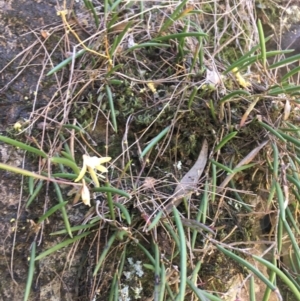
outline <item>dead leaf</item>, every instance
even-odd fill
[[[172,210],[173,206],[177,206],[181,203],[183,198],[190,194],[194,193],[197,188],[198,182],[203,172],[207,162],[208,152],[208,145],[207,140],[204,140],[198,159],[188,172],[185,175],[177,186],[174,192],[172,200],[166,207],[166,210],[169,214]]]
[[[244,158],[237,164],[233,170],[240,167],[250,163],[258,153],[268,142],[268,140],[262,143],[254,149]],[[237,173],[231,173],[233,174],[229,174],[220,185],[217,190],[217,193],[220,193],[227,185],[230,181],[235,175]]]

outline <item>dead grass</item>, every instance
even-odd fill
[[[37,38],[36,54],[43,53],[44,58],[33,104],[32,114],[23,131],[31,142],[51,155],[60,153],[66,143],[78,161],[84,153],[113,157],[107,180],[112,186],[130,193],[131,199],[115,196],[112,200],[126,206],[133,220],[129,228],[121,211],[116,209],[116,220],[111,219],[109,206],[103,201],[87,213],[86,207],[77,207],[86,215],[75,224],[85,224],[100,216],[99,223],[88,240],[90,245],[83,269],[87,270],[96,265],[108,242],[117,233],[127,232],[124,237],[116,237],[96,276],[88,274],[79,290],[83,300],[116,300],[113,294],[128,286],[130,298],[134,298],[134,289],[143,288],[139,295],[144,300],[173,300],[180,290],[180,248],[176,224],[171,210],[165,210],[172,201],[175,189],[197,159],[204,141],[208,141],[208,161],[195,189],[178,206],[185,231],[187,254],[186,260],[187,274],[196,286],[221,298],[248,300],[249,291],[243,287],[248,285],[249,273],[216,249],[216,244],[244,254],[254,266],[249,254],[261,255],[278,249],[279,207],[276,198],[265,192],[271,189],[273,181],[278,180],[285,196],[297,187],[285,174],[292,175],[298,168],[289,172],[287,165],[291,157],[297,162],[297,151],[277,138],[259,124],[260,120],[276,129],[287,125],[287,120],[283,120],[282,110],[288,110],[286,96],[294,110],[288,118],[297,119],[298,102],[290,95],[272,97],[254,89],[258,85],[268,88],[277,84],[276,71],[263,69],[260,59],[241,71],[243,79],[251,84],[244,88],[234,73],[223,74],[227,68],[260,42],[258,37],[256,9],[251,1],[186,2],[176,15],[172,15],[178,6],[178,1],[144,1],[120,2],[114,11],[107,12],[101,1],[93,1],[99,20],[99,28],[95,27],[93,15],[84,8],[75,13],[69,8],[65,17],[62,13],[67,7],[60,7],[62,22],[51,27],[33,31]],[[56,89],[46,106],[37,110],[36,103],[48,81],[55,81]],[[127,279],[123,272],[133,268],[127,258],[144,263],[145,275]],[[268,237],[264,237],[258,224],[262,216],[272,214],[275,223]],[[86,52],[49,77],[45,74],[67,57],[74,57],[83,48]],[[181,32],[204,32],[208,37],[176,37],[163,42],[157,39]],[[242,96],[220,106],[220,100],[234,90],[246,90],[250,96]],[[168,126],[170,130],[144,157],[140,155],[148,144]],[[298,224],[298,201],[291,197],[290,212]],[[274,175],[274,147],[270,145],[277,145],[280,175]],[[161,269],[165,269],[166,297],[161,294]],[[184,300],[200,300],[191,289],[187,287]],[[278,265],[291,274],[291,278],[299,279],[284,261]],[[84,134],[62,127],[67,124],[84,128]],[[38,170],[50,173],[57,169],[41,163]],[[237,135],[215,151],[219,144],[235,130]],[[68,258],[80,252],[81,242],[71,248]],[[229,178],[230,170],[254,163],[246,169],[239,171]],[[283,289],[282,294],[284,300],[293,300],[290,291]],[[32,59],[27,59],[24,51],[24,68],[19,72],[25,72]],[[279,294],[271,296],[269,300],[281,299]],[[259,265],[259,269],[267,276],[266,268]],[[152,225],[161,210],[161,219]],[[265,286],[257,281],[258,286],[265,292]],[[154,258],[153,263],[143,248]],[[203,224],[207,225],[207,229],[199,228]],[[208,68],[213,74],[208,78]],[[111,6],[118,2],[108,1]],[[294,230],[296,239],[300,235]],[[157,43],[168,44],[160,47]],[[127,300],[119,295],[119,300]],[[210,84],[212,89],[205,89]],[[213,236],[207,230],[213,231]]]

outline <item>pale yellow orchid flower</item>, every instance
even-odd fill
[[[100,171],[102,173],[108,172],[107,168],[101,164],[111,161],[111,157],[104,157],[100,158],[95,156],[91,157],[87,155],[83,155],[83,166],[78,176],[75,180],[75,182],[77,182],[81,180],[84,176],[87,171],[88,170],[94,183],[96,187],[100,187],[100,186],[97,175],[95,171],[96,170]]]

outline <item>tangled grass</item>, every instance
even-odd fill
[[[26,207],[34,206],[37,196],[44,190],[48,196],[52,187],[58,204],[48,208],[39,219],[35,238],[32,244],[32,252],[25,300],[29,299],[30,289],[34,275],[34,263],[71,244],[69,257],[74,257],[88,241],[89,267],[92,271],[85,280],[86,285],[79,288],[81,300],[226,300],[298,300],[300,263],[299,250],[299,130],[298,126],[299,90],[295,76],[299,68],[291,65],[300,59],[298,54],[282,59],[283,55],[291,50],[267,50],[263,24],[256,16],[256,9],[252,1],[205,2],[201,1],[86,1],[84,9],[77,13],[64,7],[57,9],[62,21],[55,28],[43,30],[43,38],[40,42],[48,57],[41,72],[56,82],[57,91],[45,107],[33,111],[30,120],[21,125],[21,130],[37,144],[30,147],[30,142],[21,143],[2,137],[2,140],[41,157],[38,171],[34,173],[2,165],[1,167],[30,177],[29,196]],[[64,227],[51,235],[69,235],[53,247],[43,250],[37,247],[35,242],[41,231],[43,223],[60,209]],[[113,158],[104,178],[99,178],[100,185],[95,185],[93,172],[86,176],[82,184],[75,183],[82,165],[81,158],[83,154]],[[70,200],[73,193],[82,218],[74,224],[68,219],[72,211]],[[191,184],[184,176],[200,158],[205,164],[203,170],[197,169]],[[77,204],[84,188],[89,191],[92,204],[91,208]],[[188,185],[178,197],[175,192],[179,185]],[[58,60],[60,51],[68,58]],[[54,48],[51,40],[58,40]]]

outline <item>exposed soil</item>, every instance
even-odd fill
[[[16,121],[28,118],[33,110],[44,106],[51,98],[55,90],[53,81],[40,76],[41,68],[44,64],[46,55],[37,39],[41,38],[40,31],[56,25],[54,23],[61,20],[56,14],[57,1],[53,0],[46,1],[8,0],[0,0],[0,130],[2,135],[12,127]],[[20,194],[21,190],[21,177],[0,169],[0,229],[1,233],[0,244],[0,300],[23,300],[28,270],[28,257],[30,253],[30,245],[35,233],[31,225],[42,212],[42,208],[33,207],[29,210],[24,210],[24,194]],[[62,272],[65,267],[65,254],[58,255],[53,258],[42,261],[37,264],[36,276],[39,280],[33,286],[33,292],[30,300],[77,300],[80,275],[78,273],[78,268],[68,269]],[[21,166],[23,161],[23,154],[1,143],[0,146],[1,150],[0,161],[16,166]],[[43,243],[50,245],[57,242],[49,236]],[[73,261],[75,268],[79,263],[79,257]],[[55,46],[54,42],[46,45],[50,49]],[[67,1],[69,6],[73,1]],[[53,229],[52,225],[47,225]],[[27,71],[22,72],[23,68]]]

